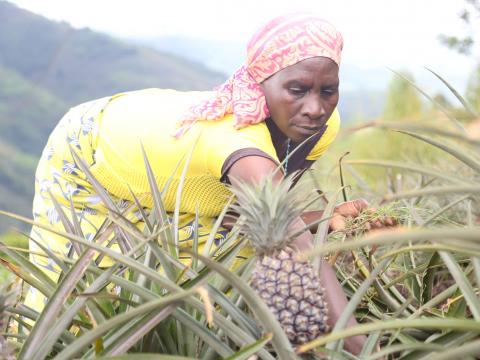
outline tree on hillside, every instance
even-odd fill
[[[465,0],[465,7],[459,15],[459,17],[465,25],[466,28],[465,35],[461,37],[448,35],[443,34],[439,36],[440,41],[445,45],[461,54],[468,56],[475,56],[472,52],[474,45],[479,39],[478,25],[480,22],[480,0]],[[477,66],[473,71],[467,84],[466,99],[477,112],[480,112],[480,62],[477,61]]]
[[[464,36],[455,36],[443,34],[439,35],[439,40],[448,47],[455,50],[460,53],[466,55],[470,55],[476,40],[475,37],[479,35],[475,31],[475,22],[480,20],[480,0],[465,0],[465,7],[459,15],[459,17],[465,25],[466,29]]]
[[[386,121],[395,121],[418,116],[422,109],[422,104],[418,92],[409,83],[406,79],[407,79],[413,82],[413,76],[408,72],[404,71],[398,74],[402,76],[395,75],[391,81],[387,93],[386,103],[383,116]]]

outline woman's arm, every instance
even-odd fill
[[[231,167],[228,174],[229,179],[232,184],[239,180],[246,182],[256,183],[266,176],[270,176],[277,170],[277,165],[272,161],[263,157],[251,156],[247,156],[236,161]],[[324,262],[321,268],[320,279],[322,284],[326,290],[327,301],[327,305],[329,309],[329,325],[333,326],[347,304],[347,299],[340,284],[337,279],[335,273],[330,265]],[[366,339],[366,336],[356,336],[345,339],[345,346],[347,350],[354,354],[359,354]],[[313,245],[313,237],[310,231],[306,231],[296,239],[295,244],[299,250],[310,249]],[[305,228],[305,222],[299,217],[293,224],[292,232],[297,232]],[[278,170],[274,176],[274,180],[279,181],[283,178],[283,174]],[[357,322],[353,316],[349,321],[349,326],[354,326]]]

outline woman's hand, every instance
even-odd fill
[[[349,219],[355,219],[363,213],[370,213],[372,214],[377,210],[370,207],[368,201],[364,199],[355,199],[357,200],[348,201],[337,205],[334,210],[329,225],[329,231],[341,231],[345,230]],[[373,220],[368,222],[364,225],[367,230],[373,229],[377,229],[394,226],[396,225],[396,221],[390,217],[386,217],[382,218],[376,218]],[[309,211],[302,214],[302,218],[306,224],[313,224],[310,230],[314,232],[323,214],[323,211]]]
[[[330,231],[341,231],[346,229],[347,220],[356,218],[363,213],[372,214],[377,210],[374,208],[370,208],[367,200],[361,198],[354,200],[345,202],[340,204],[335,207],[332,218],[329,225]],[[368,222],[364,225],[367,230],[384,228],[394,226],[396,225],[396,221],[390,217],[383,217],[379,218],[375,218],[366,221]]]
[[[340,204],[336,206],[333,212],[332,217],[330,221],[329,227],[330,231],[340,231],[346,229],[346,223],[348,219],[352,219],[358,217],[363,211],[367,211],[369,208],[369,204],[367,200],[363,199],[355,199],[357,200],[348,201]]]

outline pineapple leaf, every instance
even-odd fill
[[[440,228],[438,229],[425,229],[409,230],[403,229],[399,230],[395,229],[375,234],[370,234],[358,239],[353,239],[340,243],[331,243],[302,252],[302,256],[308,258],[333,252],[357,249],[362,247],[376,245],[378,246],[413,242],[423,242],[434,241],[434,243],[451,245],[454,240],[458,241],[458,245],[468,245],[480,252],[480,244],[478,244],[479,228],[462,228],[456,229]]]
[[[429,100],[441,111],[445,114],[452,123],[454,125],[458,128],[457,129],[464,133],[465,133],[465,129],[464,128],[458,120],[454,118],[444,106],[434,99],[419,87],[411,80],[407,77],[391,69],[390,68],[391,71],[408,83]]]
[[[176,308],[178,303],[188,297],[192,296],[197,290],[190,290],[184,292],[166,296],[159,299],[150,301],[135,308],[127,312],[110,319],[91,330],[80,337],[59,354],[56,357],[57,360],[67,360],[73,358],[79,351],[88,346],[98,338],[110,330],[119,325],[144,314],[147,314],[154,310],[159,311],[161,315],[157,320],[159,321],[172,313]]]
[[[97,360],[195,360],[195,358],[189,357],[178,356],[168,355],[143,353],[139,354],[131,354],[109,357],[111,356],[105,357],[96,357]]]
[[[442,195],[460,193],[464,193],[475,194],[480,193],[480,185],[456,185],[454,186],[449,186],[431,187],[418,190],[408,191],[403,192],[394,194],[389,194],[384,196],[384,201],[390,201],[399,199],[403,199],[422,196],[431,195]]]
[[[173,230],[175,250],[178,258],[178,249],[179,243],[178,245],[179,238],[178,240],[179,232],[178,233],[179,225],[179,220],[181,197],[182,193],[186,176],[194,150],[201,136],[198,136],[195,140],[185,160],[185,164],[184,164],[177,189],[176,195],[176,199],[174,211],[174,219],[173,217],[174,226]]]
[[[213,245],[215,238],[216,235],[229,208],[233,200],[233,196],[231,196],[228,200],[226,204],[217,218],[211,230],[208,238],[204,246],[203,251],[203,255],[207,256],[211,253],[211,249]]]
[[[362,160],[351,160],[345,161],[345,164],[354,165],[363,165],[376,166],[390,168],[396,168],[400,169],[414,172],[434,177],[435,178],[442,179],[455,184],[473,184],[473,182],[464,179],[464,178],[443,172],[438,171],[434,169],[430,169],[422,165],[420,166],[412,164],[406,164],[398,162],[381,160]]]
[[[480,332],[480,326],[479,321],[467,319],[438,319],[424,318],[422,319],[395,319],[384,321],[380,321],[363,324],[348,328],[341,331],[331,333],[321,337],[307,344],[300,346],[297,351],[300,353],[306,352],[319,346],[322,346],[330,342],[353,336],[359,335],[381,330],[411,328],[467,331]]]
[[[465,275],[463,271],[455,260],[452,254],[448,252],[444,251],[439,251],[439,254],[442,259],[461,290],[463,294],[471,312],[474,318],[478,321],[480,320],[480,301],[478,296],[475,292]]]
[[[227,358],[226,360],[243,360],[248,359],[253,355],[260,349],[264,347],[267,343],[271,341],[273,336],[272,334],[268,334],[266,335],[255,342],[251,344],[246,346],[236,353]]]
[[[44,294],[51,294],[54,289],[56,284],[52,279],[45,275],[43,271],[23,256],[18,253],[18,251],[9,249],[9,247],[0,241],[0,251],[4,253],[12,259],[16,264],[12,264],[5,259],[3,259],[1,253],[0,256],[2,259],[3,265],[12,269],[9,264],[18,268],[18,270],[32,278],[35,278],[36,284],[41,284],[38,289]],[[23,279],[24,278],[17,274],[19,276]],[[25,278],[24,280],[28,282]]]
[[[446,80],[437,73],[431,69],[427,67],[425,68],[429,71],[445,84],[447,87],[452,93],[460,102],[473,118],[478,117],[479,115],[470,105],[459,93],[456,89],[449,84]]]
[[[475,159],[469,156],[464,152],[458,150],[453,147],[424,136],[410,132],[405,131],[401,130],[396,130],[399,132],[421,140],[434,146],[453,156],[457,159],[465,164],[474,170],[478,173],[480,173],[480,163]]]
[[[69,306],[66,310],[50,328],[42,343],[36,351],[35,355],[41,358],[45,358],[47,356],[54,345],[58,340],[59,336],[66,330],[67,330],[72,320],[89,299],[88,297],[77,297],[73,304]],[[119,265],[115,264],[106,271],[100,276],[85,290],[87,293],[96,291],[104,287],[109,280],[110,276],[115,272]]]
[[[147,176],[149,183],[150,189],[153,199],[154,207],[153,205],[153,210],[156,215],[157,220],[161,228],[165,229],[164,234],[161,238],[164,249],[169,249],[170,254],[174,257],[179,258],[174,244],[174,236],[170,228],[171,224],[164,207],[161,195],[157,185],[156,179],[151,166],[149,162],[145,151],[142,144],[142,149]],[[168,277],[172,280],[176,278],[176,274],[174,270],[167,267],[165,270]]]
[[[381,122],[375,121],[370,125],[381,129],[402,130],[412,132],[422,132],[439,135],[445,137],[455,139],[460,141],[477,147],[480,146],[480,140],[474,138],[464,132],[460,132],[448,130],[443,129],[443,128],[425,125],[419,125],[415,123]]]
[[[303,211],[305,204],[309,203],[308,194],[305,194],[300,187],[292,187],[295,174],[291,174],[278,183],[274,181],[272,176],[265,177],[257,184],[251,184],[237,179],[231,189],[232,193],[236,196],[238,203],[231,205],[232,210],[240,215],[238,223],[242,233],[248,238],[258,254],[270,253],[276,250],[282,249],[287,246],[292,242],[292,234],[290,228]]]

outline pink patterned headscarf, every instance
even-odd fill
[[[214,97],[192,106],[180,121],[178,132],[174,135],[179,138],[198,120],[218,120],[229,114],[234,114],[235,118],[234,127],[240,128],[263,121],[269,117],[269,112],[260,83],[279,71],[306,59],[319,56],[330,58],[339,65],[343,43],[343,39],[341,35],[331,24],[326,21],[311,15],[299,14],[275,18],[256,32],[247,45],[247,62],[234,72],[230,78],[216,89],[216,93]]]

